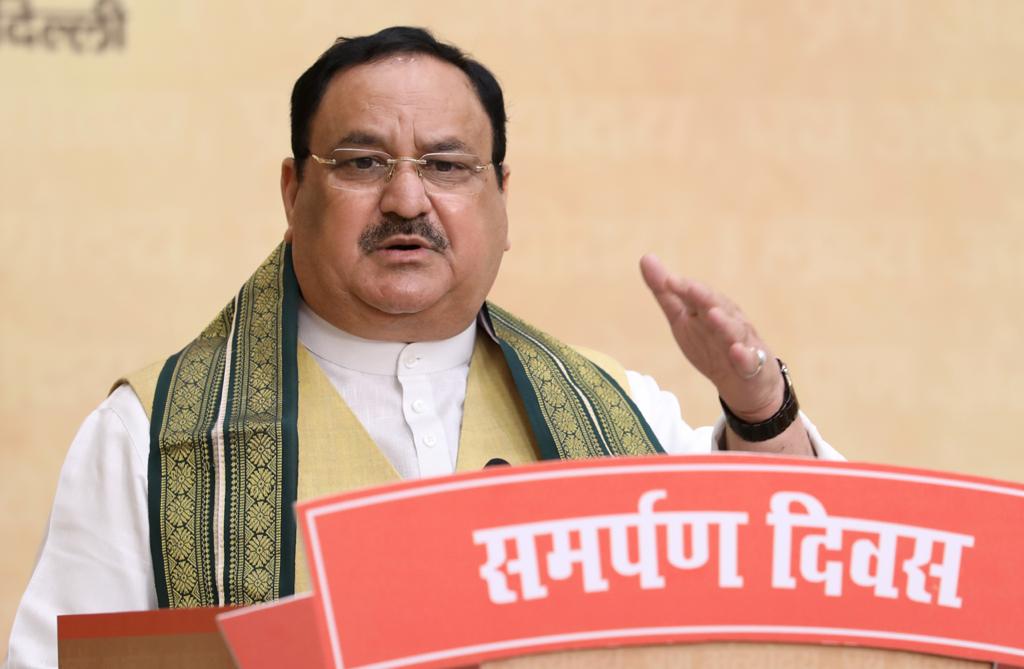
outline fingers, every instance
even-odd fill
[[[699,282],[679,277],[671,277],[669,283],[670,288],[684,301],[691,315],[705,315],[711,308],[721,305],[714,292]]]
[[[649,253],[642,257],[640,263],[641,271],[645,281],[668,316],[675,317],[682,311],[689,316],[699,316],[717,303],[714,293],[699,283],[672,274],[655,254]]]
[[[670,322],[674,322],[686,313],[685,304],[680,296],[670,287],[669,282],[672,277],[662,262],[653,254],[646,254],[641,259],[640,264],[641,272],[646,283]]]
[[[667,269],[657,256],[652,253],[649,253],[642,256],[640,260],[640,268],[643,277],[650,290],[654,293],[659,293],[666,289],[665,283],[669,273]]]
[[[640,260],[640,267],[645,281],[674,328],[681,327],[724,353],[732,370],[741,377],[749,378],[760,365],[757,351],[766,349],[740,309],[726,297],[699,282],[672,274],[654,254],[647,254]]]
[[[750,328],[742,316],[730,313],[725,309],[717,305],[708,309],[704,318],[710,327],[710,331],[714,334],[721,344],[728,346],[735,342],[746,342],[750,334]]]
[[[692,365],[714,384],[720,397],[737,415],[749,416],[753,423],[770,416],[780,406],[784,391],[783,377],[776,367],[767,363],[775,359],[740,309],[727,298],[701,283],[672,274],[658,258],[650,254],[641,259],[640,266],[645,281],[665,313],[679,348]]]

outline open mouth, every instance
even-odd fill
[[[378,246],[378,250],[391,251],[406,252],[422,250],[429,250],[433,248],[426,240],[418,236],[410,235],[399,235],[390,237],[386,239]]]
[[[404,260],[410,261],[417,260],[422,260],[432,251],[438,250],[426,239],[417,235],[394,235],[385,239],[375,247],[375,251],[383,256],[395,261]]]

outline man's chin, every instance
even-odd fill
[[[381,313],[398,317],[407,316],[426,313],[439,302],[441,295],[419,291],[414,292],[400,291],[384,291],[368,303]]]
[[[452,309],[453,305],[439,296],[396,295],[367,304],[376,312],[376,316],[370,320],[370,331],[365,331],[359,335],[365,338],[408,342],[414,341],[441,340],[453,336],[464,328],[476,313],[465,313],[460,309]]]

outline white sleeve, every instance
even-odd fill
[[[62,468],[49,521],[37,562],[16,614],[10,637],[7,662],[10,669],[57,667],[56,615],[154,609],[157,604],[148,537],[147,495],[147,467],[149,447],[149,422],[142,406],[133,391],[126,384],[113,392],[83,423],[70,448]]]
[[[705,454],[717,450],[725,427],[724,416],[719,418],[714,426],[692,428],[682,419],[678,400],[673,393],[661,389],[652,377],[627,370],[626,374],[630,387],[631,397],[664,449],[669,454]],[[800,411],[800,417],[806,429],[813,447],[819,459],[828,460],[846,460],[843,456],[824,440],[815,425]]]

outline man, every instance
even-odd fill
[[[675,398],[601,354],[582,354],[485,300],[509,245],[506,206],[512,171],[504,164],[506,119],[501,89],[486,68],[419,29],[391,28],[371,36],[336,42],[297,82],[292,97],[292,151],[281,167],[281,189],[287,222],[285,240],[195,341],[165,362],[131,376],[88,418],[73,444],[62,472],[47,537],[11,634],[10,666],[54,665],[56,614],[255,602],[282,596],[306,586],[291,507],[295,499],[393,480],[476,469],[495,459],[515,464],[539,459],[709,451],[716,448],[837,457],[801,416],[784,369],[734,304],[700,284],[671,275],[653,255],[641,260],[643,276],[665,314],[682,354],[716,386],[727,418],[715,428],[690,429],[681,420]]]

